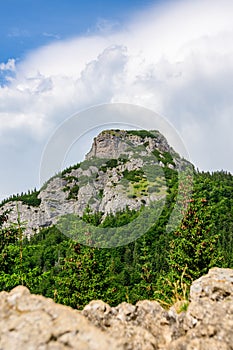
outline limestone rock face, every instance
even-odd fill
[[[42,203],[37,207],[30,206],[18,201],[10,201],[0,208],[0,213],[9,209],[9,223],[16,223],[19,215],[20,221],[26,223],[26,234],[31,236],[41,228],[50,226],[57,223],[61,216],[68,214],[74,214],[81,217],[87,207],[91,209],[92,213],[97,212],[103,213],[103,220],[109,212],[114,214],[127,208],[138,211],[143,206],[148,206],[153,202],[165,200],[167,192],[167,185],[164,170],[165,166],[177,170],[182,168],[187,162],[181,159],[169,145],[164,137],[157,131],[141,131],[107,130],[100,133],[94,140],[90,152],[86,155],[86,159],[78,165],[65,170],[59,175],[52,177],[41,189],[38,196]]]
[[[86,350],[116,350],[205,350],[233,350],[233,269],[226,269],[214,268],[206,275],[197,280],[191,285],[190,302],[186,312],[176,313],[174,306],[169,310],[163,309],[158,302],[145,300],[132,305],[124,302],[116,307],[112,307],[100,300],[90,302],[82,311],[74,310],[68,307],[56,304],[51,299],[47,299],[41,296],[31,295],[28,289],[22,286],[15,287],[10,293],[0,292],[0,349],[6,350],[10,349],[61,350],[71,349]]]
[[[144,150],[146,153],[146,146],[149,151],[156,149],[162,152],[170,152],[174,153],[174,151],[169,145],[164,136],[157,131],[149,131],[146,137],[138,135],[135,133],[130,133],[130,131],[120,130],[105,130],[96,137],[94,139],[90,152],[86,155],[86,159],[90,159],[94,157],[101,158],[119,158],[122,154],[126,154],[130,155],[134,148],[143,144],[147,143]]]

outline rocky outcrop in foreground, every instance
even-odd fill
[[[32,349],[48,350],[79,349],[95,350],[93,349],[152,350],[158,349],[163,350],[233,350],[233,269],[226,269],[214,268],[206,275],[197,280],[191,285],[190,302],[186,312],[177,313],[175,307],[165,311],[156,301],[140,301],[135,305],[123,303],[113,308],[101,301],[93,301],[81,312],[68,307],[56,304],[51,300],[41,296],[31,295],[27,288],[20,286],[15,288],[10,293],[0,292],[0,349]]]

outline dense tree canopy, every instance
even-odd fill
[[[9,290],[18,284],[25,284],[34,293],[38,293],[52,298],[58,302],[80,308],[93,299],[102,299],[114,306],[123,301],[135,302],[140,299],[153,299],[157,298],[169,304],[173,299],[174,291],[181,293],[184,285],[188,289],[192,281],[208,271],[211,266],[228,267],[233,268],[233,175],[224,172],[206,173],[196,172],[194,178],[194,191],[187,210],[179,227],[169,233],[166,228],[170,214],[172,210],[177,191],[176,173],[170,169],[166,169],[169,192],[166,203],[159,219],[149,231],[135,241],[123,246],[109,249],[87,247],[64,236],[56,227],[44,229],[30,239],[20,239],[19,225],[13,225],[6,229],[2,226],[7,219],[7,213],[1,214],[0,220],[0,290]],[[127,223],[135,218],[136,213],[127,209],[124,213],[120,212],[117,216],[109,215],[105,220],[104,227],[111,227]],[[84,220],[95,225],[101,224],[101,213],[93,215],[88,208],[84,214]],[[182,284],[177,289],[177,282],[182,280]]]

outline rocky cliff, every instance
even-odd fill
[[[175,153],[173,149],[168,145],[167,141],[164,136],[157,131],[153,130],[148,131],[144,130],[106,130],[101,132],[98,136],[94,138],[92,146],[90,152],[86,155],[86,159],[91,159],[95,157],[100,158],[118,158],[122,155],[126,155],[131,156],[136,152],[143,154],[142,152],[148,153],[152,153],[156,149],[161,153],[168,152],[174,155]],[[145,146],[141,147],[138,146]]]
[[[9,293],[0,292],[0,349],[5,350],[11,349],[52,350],[66,350],[70,349],[89,350],[104,349],[139,350],[233,350],[233,269],[225,269],[215,268],[210,270],[208,274],[193,282],[191,288],[189,304],[186,312],[181,312],[180,305],[176,304],[168,310],[163,309],[158,302],[145,300],[133,305],[124,302],[116,307],[111,307],[102,301],[93,301],[85,307],[83,311],[74,310],[68,307],[55,304],[52,300],[39,296],[31,295],[28,289],[22,286],[18,286]]]
[[[30,235],[37,231],[41,228],[55,224],[60,217],[66,214],[73,213],[82,216],[85,209],[89,207],[92,212],[102,212],[104,218],[107,213],[115,213],[123,210],[127,207],[131,210],[138,210],[143,206],[147,206],[151,203],[166,198],[167,189],[164,168],[178,170],[186,164],[168,144],[166,140],[158,131],[132,130],[107,130],[100,133],[94,140],[90,151],[83,162],[67,169],[51,179],[43,186],[39,193],[40,205],[36,207],[26,204],[21,201],[10,201],[0,208],[1,212],[5,210],[10,210],[9,217],[9,222],[16,222],[19,215],[21,221],[26,223],[26,234]]]

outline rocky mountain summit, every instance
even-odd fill
[[[85,307],[83,311],[74,310],[69,307],[56,304],[51,300],[38,295],[31,295],[28,289],[22,286],[15,287],[10,293],[0,292],[0,348],[4,350],[10,349],[53,350],[77,349],[82,350],[115,350],[197,350],[233,350],[233,269],[212,268],[208,274],[193,282],[190,293],[190,298],[187,311],[183,311],[179,303],[174,305],[168,310],[163,309],[158,302],[146,300],[137,302],[135,306],[124,302],[116,307],[111,307],[102,301],[93,301]]]
[[[164,137],[158,131],[134,130],[104,130],[94,140],[90,151],[83,162],[70,167],[52,178],[43,186],[37,195],[36,205],[27,202],[19,199],[8,201],[0,208],[1,212],[9,209],[9,222],[16,222],[19,216],[21,221],[26,223],[26,234],[30,235],[36,232],[41,228],[55,224],[61,216],[72,213],[81,217],[88,207],[88,211],[102,213],[103,220],[109,212],[115,214],[126,209],[138,211],[142,207],[154,202],[165,199],[167,192],[166,178],[165,173],[167,169],[179,170],[187,164],[169,145]]]
[[[148,131],[144,130],[105,130],[100,133],[96,138],[95,136],[90,152],[86,155],[86,159],[99,158],[112,158],[116,159],[124,155],[133,156],[135,152],[140,154],[143,156],[144,154],[151,153],[157,149],[161,153],[168,152],[175,155],[174,151],[169,145],[167,141],[163,135],[157,131],[153,130]]]

